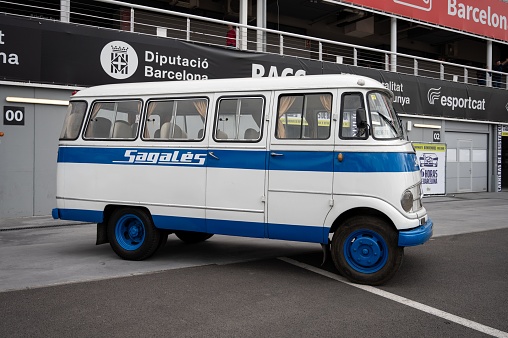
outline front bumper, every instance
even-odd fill
[[[424,243],[430,239],[433,233],[433,224],[432,219],[428,218],[427,222],[419,227],[408,230],[403,231],[399,231],[398,246],[406,247],[407,246],[413,246],[420,245]]]
[[[53,219],[60,219],[59,209],[57,208],[53,208],[52,211],[52,215]]]

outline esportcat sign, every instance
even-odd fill
[[[461,108],[485,111],[485,105],[486,101],[485,98],[477,100],[473,99],[470,97],[465,98],[461,97],[441,95],[441,87],[438,88],[433,88],[429,89],[427,97],[429,104],[433,105],[437,103],[436,102],[441,104],[441,106],[447,107],[451,107],[452,112],[456,108]]]

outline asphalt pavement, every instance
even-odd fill
[[[0,292],[0,333],[6,337],[53,337],[62,336],[85,337],[138,337],[152,336],[175,337],[305,337],[323,336],[344,337],[429,337],[440,336],[481,337],[485,336],[508,337],[508,266],[506,258],[508,254],[508,193],[476,193],[426,197],[423,202],[435,224],[434,237],[423,246],[406,248],[403,265],[393,279],[381,287],[360,286],[349,283],[337,273],[330,261],[322,267],[320,247],[282,241],[234,238],[219,236],[193,246],[185,246],[175,238],[149,261],[131,262],[119,260],[108,246],[93,246],[94,225],[54,220],[47,216],[6,219],[0,220],[0,283],[14,283],[19,275],[18,288]],[[110,277],[92,277],[101,269],[116,272]],[[56,281],[49,275],[67,273],[67,282]],[[151,266],[153,270],[135,270],[141,266]],[[26,277],[34,280],[23,288]],[[36,282],[40,278],[48,278],[42,285]],[[170,268],[174,261],[183,263]]]

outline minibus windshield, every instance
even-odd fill
[[[390,98],[386,93],[380,92],[369,92],[367,101],[371,119],[371,124],[372,134],[375,139],[392,139],[403,138],[403,132],[398,122],[398,117],[392,105],[392,102]]]

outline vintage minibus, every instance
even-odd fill
[[[319,243],[331,256],[338,271],[353,282],[375,285],[384,283],[399,269],[405,247],[422,244],[432,236],[433,224],[422,204],[421,179],[418,160],[412,145],[405,137],[400,121],[392,106],[393,94],[375,80],[357,75],[312,75],[308,76],[113,84],[84,89],[72,96],[60,138],[58,154],[56,207],[53,211],[53,218],[97,223],[97,244],[109,243],[117,255],[127,260],[144,260],[165,244],[170,233],[187,243],[205,241],[215,234]]]

